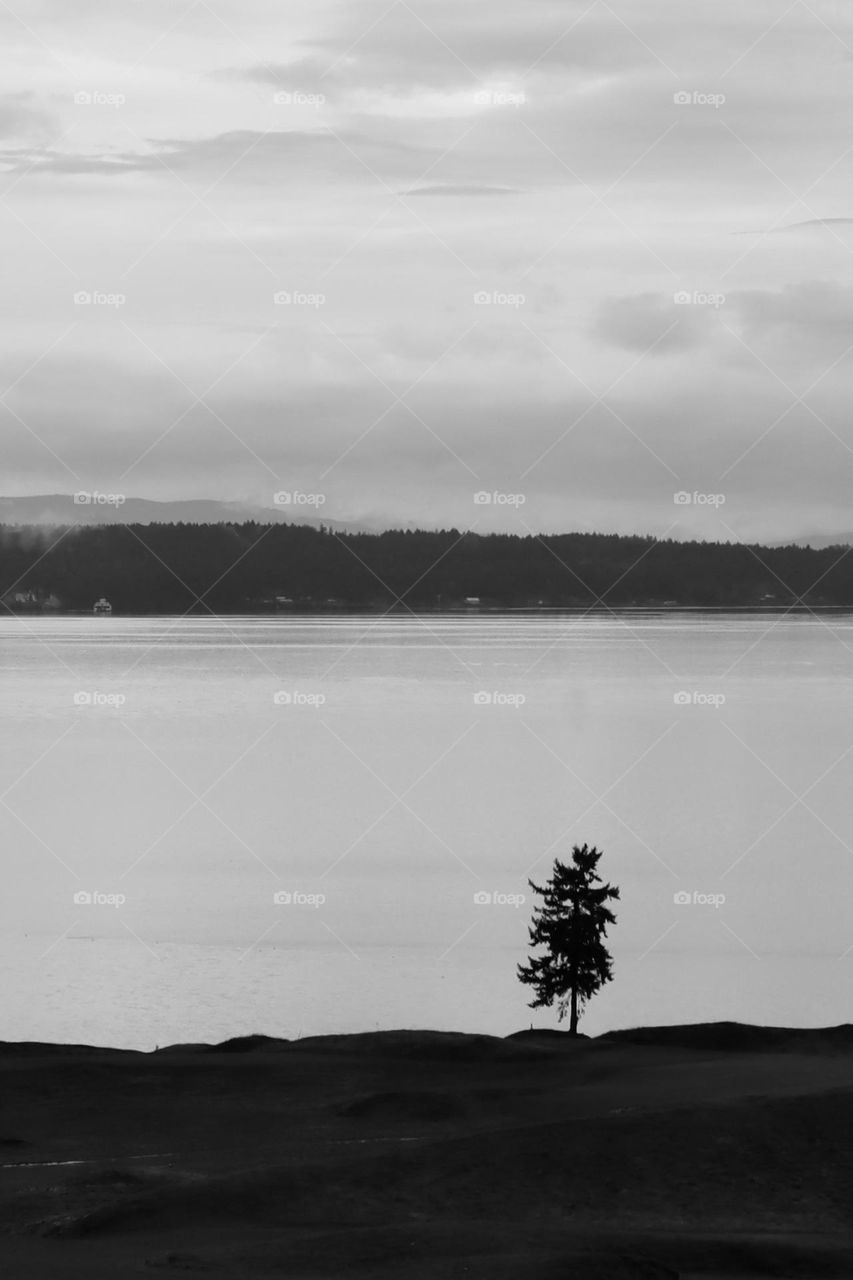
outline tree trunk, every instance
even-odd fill
[[[577,1035],[578,1023],[577,991],[574,985],[571,990],[570,1025],[570,1035]]]
[[[580,908],[578,899],[575,895],[572,899],[571,928],[571,957],[570,980],[571,987],[570,1010],[570,1035],[577,1036],[578,1020],[577,981],[579,966],[580,939],[579,920]]]

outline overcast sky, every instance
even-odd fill
[[[278,491],[325,495],[324,513],[347,520],[525,530],[581,528],[762,539],[853,528],[853,276],[853,21],[847,5],[829,0],[718,0],[710,6],[659,0],[528,0],[301,0],[14,0],[0,9],[5,72],[0,108],[3,493],[99,491],[155,498],[213,497],[271,502]],[[726,498],[677,504],[678,492]],[[507,500],[474,503],[479,490]]]

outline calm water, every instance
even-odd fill
[[[0,826],[5,872],[0,904],[0,1039],[71,1040],[142,1047],[258,1031],[284,1036],[401,1025],[506,1032],[527,1024],[553,1025],[553,1014],[532,1014],[513,971],[524,955],[530,899],[527,877],[546,878],[554,856],[585,840],[605,848],[605,873],[623,889],[613,948],[616,979],[591,1005],[583,1026],[592,1033],[627,1024],[729,1018],[811,1025],[849,1020],[853,959],[853,619],[687,614],[674,616],[156,619],[5,619],[0,622]]]

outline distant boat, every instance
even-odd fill
[[[93,612],[95,615],[108,616],[112,614],[112,605],[103,596],[93,605]]]

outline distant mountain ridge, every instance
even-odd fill
[[[19,525],[68,525],[180,523],[204,524],[257,522],[266,524],[279,523],[306,525],[317,528],[323,525],[338,531],[370,531],[371,525],[326,518],[322,513],[322,507],[308,507],[308,512],[317,511],[316,515],[308,514],[304,505],[285,504],[266,507],[238,501],[232,502],[209,499],[166,501],[129,497],[120,502],[108,500],[115,495],[95,492],[86,494],[90,501],[81,503],[74,494],[55,494],[20,496],[0,496],[0,523]]]
[[[853,546],[853,532],[833,534],[820,534],[804,535],[794,538],[775,540],[766,544],[771,547],[799,546],[819,550],[835,546],[842,547],[848,547]]]
[[[111,494],[88,494],[92,501],[79,503],[73,494],[48,494],[17,496],[0,496],[0,524],[28,526],[179,523],[198,524],[243,523],[253,521],[263,524],[292,524],[318,528],[324,526],[338,533],[377,533],[392,530],[424,530],[435,526],[407,521],[393,524],[377,519],[354,521],[335,519],[323,515],[323,508],[294,503],[267,506],[246,501],[226,501],[214,499],[187,499],[167,501],[127,496],[121,503],[107,501]],[[771,548],[794,546],[819,550],[831,547],[853,547],[853,531],[834,534],[810,534],[753,543]]]

